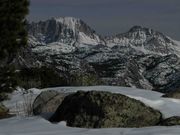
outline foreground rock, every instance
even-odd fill
[[[0,103],[0,119],[6,118],[10,116],[8,113],[9,113],[9,111],[5,106]]]
[[[68,126],[74,127],[97,128],[123,127],[138,127],[151,126],[156,125],[160,121],[162,116],[160,112],[148,107],[139,101],[136,100],[120,94],[115,94],[108,92],[102,92],[92,91],[88,92],[78,91],[77,93],[73,94],[70,95],[65,98],[55,113],[50,119],[51,122],[55,122],[66,121]]]
[[[165,126],[171,126],[180,125],[180,116],[174,116],[169,118],[168,118],[164,120],[160,123],[160,125]]]
[[[67,94],[63,93],[55,92],[57,91],[53,91],[49,90],[51,91],[46,91],[42,92],[39,96],[38,95],[33,104],[33,113],[34,115],[38,115],[48,113],[55,112],[58,107],[62,102],[62,101]]]
[[[162,96],[163,97],[173,98],[180,99],[180,90],[175,90],[177,91],[173,91]]]

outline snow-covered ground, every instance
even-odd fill
[[[8,119],[0,120],[0,135],[110,135],[108,134],[117,135],[180,135],[180,126],[166,127],[156,127],[136,128],[120,128],[98,129],[93,129],[75,128],[67,127],[64,121],[58,124],[52,124],[40,117],[23,117],[19,116],[11,118]],[[11,112],[16,112],[17,105],[23,115],[23,105],[26,100],[31,100],[31,103],[37,95],[42,91],[51,90],[55,90],[61,92],[74,92],[80,90],[87,91],[91,90],[106,91],[110,91],[116,93],[120,93],[136,99],[141,101],[150,106],[156,109],[161,111],[166,118],[172,116],[180,116],[180,100],[167,98],[162,98],[162,93],[151,91],[132,88],[117,87],[107,86],[94,86],[90,87],[65,87],[51,88],[41,89],[43,90],[35,89],[30,89],[28,93],[24,93],[24,92],[20,90],[13,93],[11,100],[3,102],[5,105],[10,108]]]
[[[62,122],[58,124],[52,124],[45,120],[41,118],[37,117],[32,117],[30,118],[13,118],[2,120],[0,122],[0,135],[180,135],[180,126],[168,127],[156,127],[136,128],[117,128],[99,129],[92,129],[76,128],[72,128],[65,126],[65,122]]]

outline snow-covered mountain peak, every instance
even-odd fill
[[[131,28],[128,32],[105,38],[103,38],[97,34],[96,34],[94,30],[83,21],[80,19],[72,17],[60,17],[56,18],[52,18],[48,20],[44,21],[41,21],[37,23],[32,23],[28,25],[29,37],[29,42],[32,46],[41,45],[70,45],[70,46],[78,48],[97,45],[99,44],[106,45],[111,48],[115,46],[119,46],[122,51],[122,47],[125,47],[127,51],[128,50],[135,50],[137,54],[138,53],[149,54],[156,54],[161,55],[176,54],[180,57],[180,46],[175,42],[171,39],[163,34],[150,28],[148,28],[140,26],[135,26]]]
[[[96,34],[94,30],[89,27],[86,23],[81,20],[77,18],[69,17],[61,17],[57,18],[52,18],[48,20],[44,21],[41,21],[37,23],[34,23],[34,22],[28,25],[28,30],[30,39],[29,41],[32,46],[40,45],[44,45],[54,43],[58,43],[66,44],[71,46],[75,46],[81,44],[95,45],[103,43],[102,42],[102,41],[99,36],[99,35]]]
[[[141,26],[133,26],[127,33],[119,34],[118,33],[117,37],[127,36],[129,38],[135,38],[133,39],[142,38],[146,38],[146,40],[156,39],[160,40],[164,40],[164,41],[169,43],[173,41],[167,36],[162,33],[151,28],[149,28]],[[144,35],[144,37],[141,37],[141,35]]]
[[[121,34],[119,34],[115,36],[109,37],[106,39],[107,43],[107,45],[111,47],[118,46],[122,47],[123,46],[128,48],[132,48],[136,50],[138,52],[140,52],[144,54],[156,54],[160,55],[177,54],[179,57],[180,55],[180,47],[177,46],[171,39],[160,32],[156,31],[152,29],[140,26],[133,26],[128,32]]]
[[[133,26],[129,31],[130,33],[137,32],[143,32],[147,34],[148,35],[155,33],[154,32],[154,30],[150,28],[148,28],[141,26]]]

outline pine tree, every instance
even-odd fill
[[[14,69],[11,64],[18,51],[22,46],[26,46],[27,42],[27,33],[25,27],[26,26],[26,22],[25,18],[28,13],[29,0],[0,0],[0,76],[0,92],[5,91],[10,88],[15,84],[13,81],[14,75],[13,77],[14,71]]]
[[[25,22],[25,17],[28,13],[28,8],[29,2],[26,0],[1,0],[0,3],[0,58],[9,57],[11,60],[11,58],[15,52],[16,53],[18,48],[20,48],[20,46],[28,44],[27,43],[27,33],[25,29],[26,21]]]

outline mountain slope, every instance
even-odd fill
[[[32,23],[27,26],[29,33],[29,51],[32,55],[27,57],[21,56],[24,63],[29,63],[29,59],[34,59],[33,63],[35,68],[47,67],[55,71],[57,75],[62,77],[69,82],[67,85],[88,85],[83,83],[73,84],[69,80],[73,75],[73,80],[79,80],[80,76],[85,76],[86,78],[96,76],[95,80],[99,79],[98,84],[102,84],[126,86],[157,90],[165,92],[176,89],[176,88],[180,87],[180,43],[168,37],[157,31],[139,26],[135,26],[125,33],[114,36],[104,38],[100,36],[84,22],[82,20],[70,17],[62,17],[60,18],[54,18],[36,23]],[[21,66],[24,67],[25,64]]]

